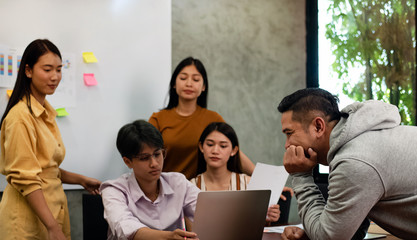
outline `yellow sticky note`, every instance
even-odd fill
[[[11,97],[13,90],[9,89],[7,89],[6,92],[9,98]]]
[[[84,82],[86,86],[93,86],[97,85],[97,82],[95,77],[93,73],[85,73],[84,76]]]
[[[68,116],[69,114],[66,110],[65,108],[58,108],[57,110],[56,108],[57,116],[60,117]]]
[[[83,58],[84,62],[89,63],[93,63],[98,61],[94,54],[92,53],[94,52],[83,52]]]

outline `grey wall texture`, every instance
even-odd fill
[[[281,132],[280,114],[277,110],[277,106],[283,97],[297,90],[306,86],[306,55],[305,0],[241,0],[237,1],[229,0],[172,0],[172,65],[173,69],[185,57],[192,56],[200,59],[206,67],[209,81],[209,97],[208,108],[217,112],[234,128],[238,135],[241,149],[254,163],[259,162],[277,165],[281,165],[284,152],[285,136]],[[293,198],[289,221],[294,222],[299,221],[295,199]]]
[[[185,57],[192,56],[200,59],[204,64],[208,73],[209,85],[209,99],[208,108],[221,114],[227,122],[233,126],[238,135],[242,151],[254,162],[260,162],[278,165],[282,165],[282,159],[284,152],[285,137],[281,132],[280,115],[276,108],[282,98],[296,90],[306,86],[305,4],[305,0],[241,0],[237,1],[227,0],[172,0],[172,64],[173,68]],[[66,191],[71,215],[72,240],[82,239],[82,195],[85,191],[77,190]],[[298,222],[296,202],[293,197],[289,222]],[[167,78],[167,88],[169,82]]]

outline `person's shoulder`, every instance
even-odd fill
[[[169,185],[174,189],[181,188],[185,187],[186,186],[191,183],[185,176],[184,174],[177,172],[165,172],[161,173],[161,178]]]
[[[9,125],[10,124],[18,123],[18,122],[22,123],[26,123],[31,122],[31,120],[33,117],[28,107],[25,102],[21,101],[19,101],[16,105],[11,108],[6,117],[4,120],[5,123]]]
[[[244,173],[240,173],[239,175],[244,178],[247,184],[250,182],[251,176],[248,175]]]
[[[196,177],[194,178],[193,178],[189,180],[192,184],[196,185],[197,183],[197,177]]]
[[[185,176],[184,174],[177,172],[162,172],[161,175],[161,177],[165,179],[168,182],[181,181],[185,180],[188,181]]]
[[[250,179],[250,176],[244,173],[236,173],[240,175],[239,176],[247,178],[249,177]]]
[[[148,121],[152,124],[158,128],[157,126],[164,125],[166,124],[167,120],[169,120],[175,117],[175,113],[173,109],[163,109],[158,112],[154,112],[151,116]]]
[[[16,117],[24,117],[30,115],[31,115],[30,111],[28,107],[25,102],[21,101],[18,102],[18,103],[11,108],[7,116]]]
[[[153,117],[156,118],[164,117],[172,114],[173,113],[173,109],[163,109],[157,112],[153,112],[153,115],[152,113],[151,118]]]
[[[201,108],[201,112],[205,113],[206,114],[220,115],[215,111],[211,110],[210,110],[206,108],[198,107]]]
[[[208,108],[201,108],[201,113],[206,117],[208,117],[216,119],[219,121],[224,121],[221,115],[215,111],[207,109]]]
[[[201,179],[203,175],[204,174],[198,174],[196,177],[189,180],[192,184],[197,185],[197,182],[199,178]]]
[[[115,179],[109,180],[103,182],[100,187],[100,191],[101,191],[108,187],[115,188],[124,191],[128,189],[130,173],[126,173],[122,175]]]

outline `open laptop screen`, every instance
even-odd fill
[[[196,209],[192,231],[197,233],[199,240],[206,240],[261,240],[265,223],[269,200],[271,192],[270,190],[243,190],[239,191],[218,191],[200,192],[197,201]]]

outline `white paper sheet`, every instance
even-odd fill
[[[267,189],[271,190],[271,196],[270,200],[269,205],[277,204],[281,194],[286,182],[289,175],[285,170],[284,166],[278,166],[261,163],[257,162],[250,181],[247,188],[249,190]]]
[[[284,229],[287,227],[298,227],[302,229],[303,229],[303,225],[302,224],[298,224],[296,225],[290,225],[278,226],[266,227],[264,228],[264,232],[273,233],[283,233]]]

